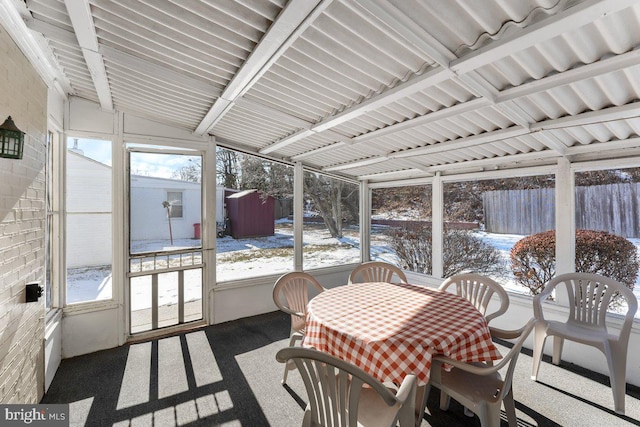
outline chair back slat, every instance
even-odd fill
[[[450,287],[455,285],[456,294],[470,302],[479,311],[483,314],[488,322],[493,319],[506,312],[509,304],[509,299],[508,295],[501,285],[489,278],[475,273],[466,273],[452,276],[447,279],[440,285],[439,289],[445,291]],[[499,297],[500,307],[492,313],[487,314],[489,305],[494,295]]]
[[[278,308],[291,315],[291,326],[293,331],[303,331],[305,324],[305,317],[307,310],[307,305],[311,296],[310,289],[313,289],[317,293],[322,292],[324,289],[317,280],[307,273],[301,272],[293,272],[282,275],[276,282],[273,289],[273,299]]]
[[[621,285],[608,278],[585,273],[581,274],[578,273],[573,276],[567,276],[563,282],[567,291],[569,298],[569,321],[582,326],[606,330],[606,318],[607,310],[612,299],[620,290]]]
[[[408,425],[406,421],[410,418],[413,425],[415,418],[415,375],[409,375],[400,386],[398,394],[402,389],[404,398],[400,400],[394,393],[373,377],[356,366],[328,354],[310,348],[292,347],[286,347],[277,352],[276,359],[281,362],[293,360],[303,380],[309,401],[306,416],[311,426],[334,427],[359,427],[358,420],[362,393],[364,388],[376,392],[380,399],[379,404],[387,407],[387,411],[393,411],[389,420],[393,426],[399,418],[405,420],[401,425]]]
[[[366,282],[381,282],[392,283],[394,280],[394,276],[396,276],[395,281],[399,281],[403,283],[407,283],[407,278],[403,271],[395,265],[379,261],[371,261],[360,264],[352,271],[348,279],[348,283],[357,283],[361,281]]]

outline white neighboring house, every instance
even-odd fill
[[[108,265],[112,264],[112,174],[111,167],[84,156],[79,152],[68,150],[66,165],[67,170],[66,195],[67,225],[67,267],[72,268],[78,267]],[[79,246],[70,242],[82,242]]]
[[[67,245],[67,260],[69,268],[109,265],[112,263],[112,219],[111,202],[113,193],[111,184],[112,174],[111,167],[83,155],[80,151],[69,150],[67,158],[67,224],[70,242],[86,242],[81,245]],[[171,179],[131,175],[131,222],[130,226],[131,240],[169,240],[167,209],[161,204],[166,200],[173,203],[171,221],[173,240],[195,238],[195,224],[201,222],[201,184]],[[217,210],[216,221],[220,222],[224,221],[224,187],[217,187]],[[96,191],[97,187],[103,191]]]
[[[162,206],[164,201],[171,203],[171,226],[173,239],[181,239],[194,238],[194,224],[201,223],[201,184],[171,179],[132,175],[130,181],[131,212],[130,237],[132,241],[147,240],[169,240],[169,222],[167,214],[167,209]]]

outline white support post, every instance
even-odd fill
[[[575,186],[574,171],[572,170],[570,161],[565,158],[558,159],[558,165],[556,173],[556,184],[555,201],[556,209],[555,213],[556,225],[555,229],[556,235],[556,275],[573,272],[575,271]],[[563,305],[567,305],[567,296],[563,294],[557,294],[556,298],[558,302]]]
[[[437,172],[432,181],[432,243],[432,270],[431,275],[434,277],[442,277],[444,272],[443,265],[443,239],[444,223],[443,216],[443,182],[440,172]]]
[[[371,219],[371,191],[368,185],[368,181],[365,180],[360,182],[359,195],[360,234],[361,262],[366,262],[370,260]]]
[[[217,249],[216,244],[217,229],[216,222],[217,194],[216,171],[216,142],[214,137],[210,137],[209,143],[203,154],[203,174],[202,179],[203,183],[202,190],[203,204],[204,208],[201,214],[202,234],[202,254],[204,266],[203,273],[203,313],[206,313],[205,321],[209,324],[215,324],[215,314],[214,310],[216,278],[216,253]]]
[[[118,317],[119,345],[123,345],[128,337],[130,330],[130,312],[129,308],[130,300],[130,282],[126,275],[129,270],[128,261],[128,227],[126,223],[127,202],[128,198],[122,196],[128,194],[126,175],[126,156],[124,136],[124,112],[116,111],[113,115],[115,134],[111,145],[112,149],[112,192],[113,196],[112,229],[113,255],[112,260],[112,298],[119,304]]]
[[[293,209],[293,219],[294,223],[293,227],[294,237],[294,271],[303,271],[303,220],[304,198],[304,170],[301,162],[296,162],[294,169],[294,186]]]

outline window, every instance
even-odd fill
[[[67,304],[108,299],[112,298],[112,147],[111,141],[79,139],[68,139],[66,157],[66,234]]]
[[[455,274],[467,272],[476,272],[493,278],[511,291],[527,294],[536,293],[536,285],[528,281],[526,276],[516,277],[510,257],[511,250],[516,243],[528,235],[546,231],[555,232],[555,178],[552,174],[512,178],[454,182],[445,182],[443,186],[444,214],[443,259],[443,277],[449,277]],[[555,253],[553,248],[550,253]]]
[[[640,297],[640,283],[638,271],[638,248],[640,248],[640,168],[630,168],[576,172],[575,177],[576,271],[600,274],[617,280],[633,290],[637,298]],[[620,299],[614,298],[608,310],[618,312],[624,308]],[[640,317],[638,312],[635,317]]]
[[[370,259],[390,262],[404,269],[431,275],[431,246],[432,190],[430,185],[373,189],[372,195],[371,238]]]
[[[360,262],[359,196],[359,185],[337,179],[321,174],[306,171],[304,175],[304,194],[303,263],[305,270],[321,267]]]
[[[183,218],[183,192],[169,191],[167,193],[167,199],[168,207],[167,207],[169,218]]]
[[[46,219],[45,228],[46,232],[45,257],[45,305],[47,312],[53,307],[53,298],[54,294],[53,285],[55,281],[53,275],[56,270],[54,266],[55,262],[54,254],[56,253],[54,245],[57,240],[55,237],[57,231],[55,227],[58,219],[57,203],[55,203],[54,177],[55,175],[54,166],[58,166],[53,161],[54,156],[53,149],[58,145],[53,143],[56,136],[51,130],[47,135],[45,177],[45,199]]]
[[[218,227],[216,250],[216,276],[218,282],[275,274],[281,274],[293,270],[294,256],[292,208],[293,204],[293,167],[258,157],[218,148],[216,153],[217,167],[217,207],[216,220]]]

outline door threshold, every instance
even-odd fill
[[[206,321],[202,320],[168,327],[151,331],[140,332],[130,336],[126,341],[127,344],[133,344],[147,341],[160,338],[163,338],[180,334],[208,326]]]

